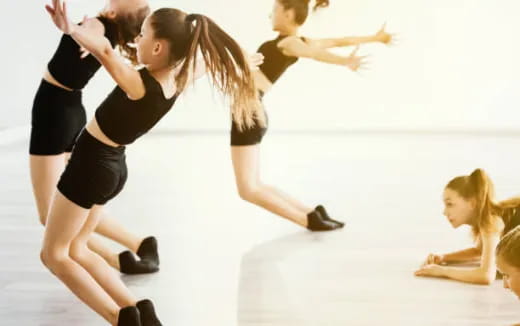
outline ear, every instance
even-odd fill
[[[155,41],[153,46],[152,53],[154,55],[159,55],[165,48],[163,42],[159,41]]]
[[[288,21],[294,21],[295,19],[295,10],[292,8],[288,9],[282,9],[285,17]]]
[[[105,15],[110,19],[115,19],[117,15],[117,14],[114,10],[110,10],[106,12],[105,11]]]
[[[476,209],[477,207],[477,199],[475,198],[471,198],[469,201],[470,205],[472,209]]]

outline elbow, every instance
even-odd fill
[[[493,283],[494,280],[488,277],[482,277],[477,280],[476,283],[480,285],[489,286]]]
[[[491,271],[487,272],[483,270],[477,278],[476,281],[477,284],[482,285],[489,286],[495,281],[496,277],[496,271]]]

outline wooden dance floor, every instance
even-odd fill
[[[154,234],[159,240],[162,263],[160,273],[146,276],[122,276],[126,284],[140,297],[151,297],[165,326],[346,326],[390,325],[401,326],[482,326],[509,325],[520,321],[520,301],[497,281],[489,287],[465,284],[441,279],[415,278],[413,272],[430,252],[440,253],[471,246],[469,229],[453,230],[442,214],[441,192],[447,181],[456,175],[469,173],[476,167],[485,168],[495,182],[498,198],[520,194],[519,152],[520,136],[506,135],[420,134],[272,133],[267,135],[262,146],[262,178],[311,205],[324,203],[333,216],[347,222],[346,228],[337,232],[314,234],[240,200],[235,190],[227,133],[194,133],[152,134],[140,140],[126,151],[130,178],[123,193],[106,207],[111,214],[125,223],[128,228],[143,236]],[[39,254],[43,228],[39,225],[29,179],[26,139],[0,145],[0,325],[12,326],[105,325],[104,321],[84,305],[40,263]],[[122,249],[107,240],[114,250]]]

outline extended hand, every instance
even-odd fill
[[[433,254],[429,254],[426,260],[422,265],[423,266],[432,264],[441,265],[443,262],[443,256],[441,255]]]
[[[359,68],[364,67],[365,64],[364,59],[368,56],[358,56],[356,55],[358,50],[359,50],[359,46],[357,46],[351,54],[346,58],[345,65],[350,69],[353,71],[358,71]]]
[[[415,272],[415,276],[428,277],[441,277],[443,276],[442,271],[443,267],[435,264],[431,264],[429,265],[425,265]]]
[[[380,30],[376,33],[375,37],[377,41],[385,44],[389,45],[393,44],[395,34],[390,34],[386,32],[386,23],[384,23]]]
[[[258,67],[264,62],[264,58],[263,54],[259,53],[255,53],[251,55],[248,56],[249,66],[251,70],[255,71],[259,69]]]
[[[66,3],[59,0],[52,0],[52,6],[48,5],[45,6],[46,10],[47,10],[56,26],[57,27],[66,34],[71,34],[76,26],[68,19]]]

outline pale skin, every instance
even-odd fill
[[[58,191],[52,203],[46,229],[41,256],[43,262],[77,297],[113,325],[117,324],[120,308],[134,306],[137,301],[108,264],[86,245],[93,231],[99,226],[101,206],[95,206],[90,209],[83,208],[69,200]],[[72,24],[67,17],[65,4],[58,0],[53,0],[53,5],[46,7],[56,26],[65,33],[71,35],[74,40],[95,57],[105,68],[113,79],[129,98],[137,101],[146,95],[146,90],[139,72],[127,65],[121,57],[117,55],[106,38],[90,33],[85,27]],[[165,40],[155,39],[149,16],[143,24],[140,35],[136,39],[138,60],[160,84],[166,98],[172,98],[178,91],[174,78],[179,71],[170,65],[169,43]],[[107,145],[115,147],[120,146],[102,132],[94,117],[87,125],[86,129],[93,137]],[[190,74],[189,83],[206,73],[205,67],[199,62],[197,69]],[[250,61],[261,62],[261,58],[255,56]]]
[[[45,226],[50,210],[50,206],[56,194],[56,186],[70,156],[70,152],[56,155],[30,155],[30,168],[33,191],[41,224]],[[136,235],[130,232],[117,220],[109,216],[104,209],[99,210],[100,221],[96,227],[95,232],[116,242],[136,253],[144,238]],[[106,246],[103,243],[99,238],[91,237],[88,241],[88,245],[90,249],[102,257],[113,267],[118,270],[120,269],[118,255]],[[147,4],[146,1],[138,0],[134,0],[126,2],[119,0],[109,0],[104,10],[105,14],[110,17],[114,17],[133,8],[138,8]],[[91,34],[95,37],[103,37],[105,31],[102,23],[96,18],[84,18],[82,25],[83,34]],[[61,84],[46,70],[43,77],[49,83],[66,90],[71,91],[71,89]],[[89,52],[84,52],[83,57],[87,56]]]
[[[231,156],[238,193],[242,199],[265,209],[294,223],[304,227],[308,226],[307,214],[313,209],[288,195],[275,187],[266,184],[261,180],[260,171],[260,144],[245,146],[231,146]],[[375,36],[361,37],[349,37],[338,39],[318,39],[302,41],[298,36],[300,26],[294,22],[294,11],[285,9],[275,0],[271,17],[274,30],[288,36],[277,44],[285,55],[312,59],[321,62],[343,66],[353,71],[358,71],[364,64],[364,56],[357,56],[358,47],[348,56],[337,55],[327,50],[332,47],[357,46],[363,43],[376,42],[387,44],[391,43],[393,37],[384,31],[384,26]],[[273,85],[261,71],[254,71],[255,82],[259,90],[266,94]]]
[[[90,249],[89,241],[93,232],[99,227],[103,206],[94,206],[90,209],[85,209],[70,201],[58,191],[51,204],[47,222],[41,256],[43,262],[75,295],[112,325],[117,324],[120,309],[129,306],[135,306],[137,299],[133,296],[117,274],[100,255]],[[66,6],[58,0],[53,0],[52,6],[45,6],[56,26],[65,33],[71,35],[75,41],[98,59],[116,82],[127,94],[130,98],[139,99],[145,95],[145,89],[139,74],[135,69],[126,65],[122,58],[112,49],[108,40],[101,35],[91,33],[86,26],[80,26],[72,24],[66,14]],[[157,59],[151,63],[149,68],[154,76],[160,82],[166,96],[173,96],[176,90],[167,77],[172,73],[171,69],[155,69],[154,66],[159,64],[161,60]],[[101,133],[94,118],[87,126],[88,132],[94,137],[110,146],[118,145]],[[149,52],[149,47],[143,49]]]
[[[500,239],[504,225],[502,219],[495,217],[497,232],[489,233],[481,232],[478,246],[441,255],[435,254],[430,254],[420,269],[415,272],[415,276],[447,278],[468,283],[484,285],[489,285],[495,280],[497,267],[496,266],[495,251]],[[476,199],[464,199],[455,191],[448,188],[444,190],[443,198],[445,207],[444,214],[455,229],[463,224],[472,225],[474,214],[475,216]],[[469,268],[450,266],[448,265],[462,262],[478,262],[478,266]]]
[[[520,299],[520,268],[515,266],[502,257],[498,256],[497,259],[497,267],[503,276],[503,284],[504,288],[510,290]],[[520,323],[512,325],[513,326],[520,326]]]

